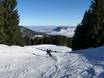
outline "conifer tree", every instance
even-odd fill
[[[4,19],[3,15],[6,10],[7,9],[3,7],[2,1],[0,1],[0,44],[3,43],[1,44],[5,43],[5,39],[7,38],[6,34],[4,32]]]
[[[3,19],[4,25],[3,24],[4,30],[5,35],[6,33],[6,40],[4,37],[6,44],[11,45],[22,45],[23,44],[22,41],[22,37],[18,26],[19,22],[19,17],[16,7],[17,3],[16,0],[3,0],[2,3],[3,7],[7,9],[6,10],[3,14],[4,21]]]
[[[98,22],[97,26],[98,24],[99,33],[98,31],[100,45],[104,45],[104,0],[96,0],[97,2],[97,12]]]
[[[82,49],[83,49],[91,47],[95,47],[99,46],[99,39],[98,35],[97,20],[97,2],[98,1],[94,0],[92,1],[92,5],[91,5],[89,10],[85,12],[83,19],[80,25],[78,25],[77,30],[76,28],[75,34],[72,41],[72,46],[73,50]]]

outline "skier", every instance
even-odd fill
[[[47,49],[47,54],[50,56],[52,56],[51,52],[52,51]]]

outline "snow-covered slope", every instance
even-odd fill
[[[0,45],[0,78],[104,78],[104,47],[97,48],[93,49],[81,50],[73,52],[71,52],[71,49],[63,46],[47,45],[42,45],[28,46],[22,47],[16,46],[12,46]],[[55,51],[57,52],[52,52],[52,55],[54,56],[51,57],[46,54],[46,49],[52,49],[50,50]]]

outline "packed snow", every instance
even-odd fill
[[[46,44],[48,45],[43,45],[25,46],[24,47],[14,46],[0,45],[0,78],[104,78],[104,47],[94,48],[92,48],[84,50],[80,50],[72,52],[70,48],[64,46],[60,46],[52,45]],[[52,50],[51,54],[52,54],[51,58],[46,52],[47,49],[51,49]]]

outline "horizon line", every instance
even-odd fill
[[[27,26],[25,27],[30,26],[44,26],[42,27],[47,26],[68,26],[77,27],[74,25],[18,25],[21,26]]]

